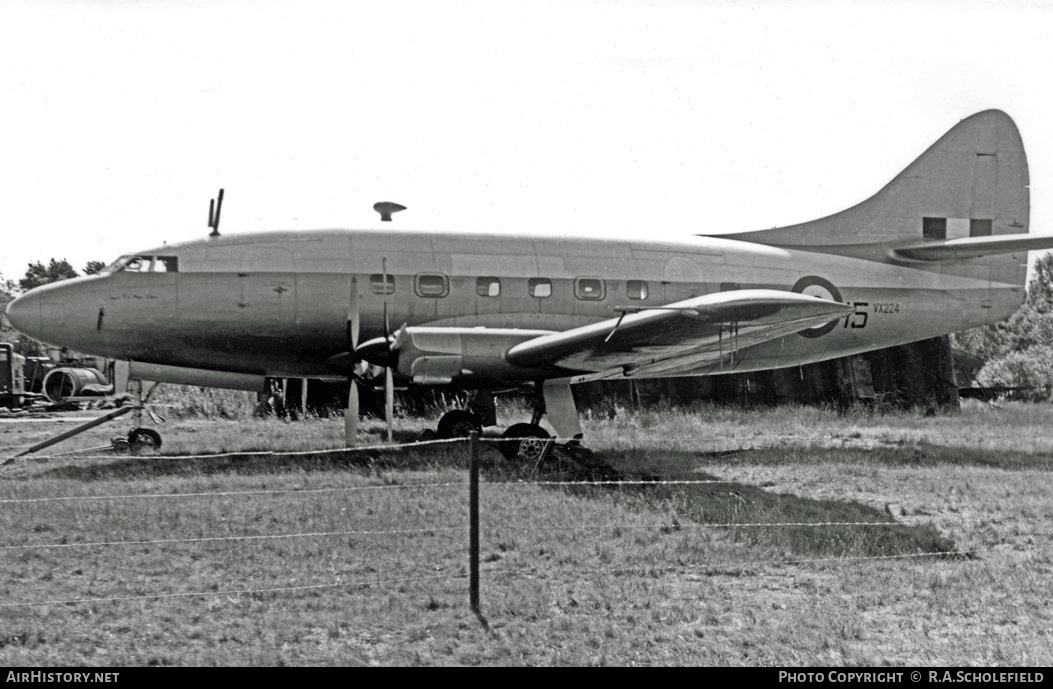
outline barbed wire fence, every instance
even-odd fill
[[[471,437],[326,450],[291,452],[245,452],[193,455],[193,459],[272,456],[277,457],[314,456],[339,453],[354,453],[467,443],[469,456],[468,481],[385,484],[321,488],[307,488],[56,496],[0,499],[0,507],[81,501],[166,500],[294,495],[305,496],[371,491],[456,490],[468,489],[466,524],[405,529],[357,529],[150,539],[103,540],[78,542],[14,543],[0,544],[0,554],[53,549],[117,548],[121,547],[317,539],[341,537],[392,537],[464,533],[467,526],[468,535],[466,572],[411,576],[374,577],[285,586],[241,587],[195,591],[147,593],[123,596],[101,596],[0,602],[0,609],[95,603],[300,592],[467,580],[469,604],[475,614],[482,616],[481,574],[493,577],[523,575],[523,569],[494,567],[481,570],[479,497],[480,483],[480,444],[505,442],[509,439],[481,438],[474,432]],[[976,548],[950,552],[919,552],[878,555],[808,557],[681,564],[656,564],[595,568],[570,567],[557,570],[561,575],[614,574],[681,574],[699,570],[722,570],[819,563],[839,563],[979,556],[992,548]],[[686,521],[671,524],[666,520],[642,523],[611,524],[535,525],[546,532],[593,532],[619,530],[658,531],[693,531],[743,529],[828,528],[858,527],[881,528],[909,526],[894,520],[888,521],[822,521],[705,523]],[[676,487],[742,483],[732,479],[689,479],[667,480],[630,479],[588,480],[538,480],[536,470],[528,480],[483,484],[488,488],[559,487],[574,488],[663,486]],[[185,459],[189,457],[155,455],[160,459]],[[1027,472],[1049,478],[1053,472]]]

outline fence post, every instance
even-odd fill
[[[469,516],[470,525],[469,546],[470,570],[470,603],[472,610],[476,615],[480,615],[479,594],[479,528],[478,505],[479,461],[479,431],[472,430],[469,435],[470,465]]]

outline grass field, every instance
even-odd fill
[[[358,452],[309,452],[342,446],[342,420],[316,419],[292,423],[255,419],[234,401],[219,399],[213,409],[160,424],[166,456],[245,451],[236,457],[116,457],[102,453],[17,460],[0,471],[0,663],[11,665],[481,664],[946,665],[1049,665],[1053,660],[1053,405],[970,405],[948,416],[846,414],[808,407],[747,411],[710,407],[637,411],[616,408],[584,418],[588,443],[627,485],[555,485],[611,474],[562,465],[541,471],[509,464],[488,444],[482,489],[482,621],[471,614],[467,588],[467,453],[463,446]],[[55,421],[0,424],[0,458],[72,424]],[[126,426],[98,429],[54,448],[55,452],[103,445]],[[398,420],[396,438],[410,440],[433,420]],[[381,424],[368,423],[372,441],[380,442]],[[270,450],[306,452],[295,456],[262,454]]]

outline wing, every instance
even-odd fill
[[[681,375],[724,364],[740,349],[830,322],[851,312],[852,308],[844,304],[786,291],[751,289],[716,293],[650,309],[625,309],[620,317],[557,333],[545,335],[514,345],[505,353],[505,360],[514,365],[533,368],[553,366],[582,372],[609,373],[633,377]]]

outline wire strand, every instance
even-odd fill
[[[160,599],[183,597],[206,597],[301,591],[392,584],[431,580],[450,580],[467,578],[467,574],[449,574],[384,580],[380,579],[375,580],[253,589],[222,590],[201,592],[181,592],[175,593],[19,602],[15,603],[0,603],[0,608],[27,607],[51,605]],[[785,559],[722,563],[700,563],[691,566],[665,567],[644,566],[612,568],[586,568],[557,571],[563,574],[580,574],[646,572],[683,572],[687,569],[698,568],[734,568],[767,565],[804,564],[828,562],[870,561],[933,557],[957,557],[974,556],[988,551],[988,549],[973,549],[966,551],[897,554],[893,555]],[[510,575],[536,572],[521,570],[484,569],[480,574],[493,575]]]
[[[152,460],[173,459],[212,459],[225,457],[254,456],[302,456],[361,452],[390,449],[389,450],[457,443],[466,443],[468,438],[456,438],[431,440],[406,443],[387,443],[374,445],[297,451],[275,451],[271,450],[249,451],[239,451],[219,453],[184,455],[164,455],[156,454],[142,455]],[[33,455],[31,459],[38,460],[61,459],[65,452],[60,455]],[[114,455],[91,455],[82,457],[79,459],[112,459]]]
[[[338,488],[304,489],[287,489],[235,491],[225,491],[186,493],[134,494],[113,494],[93,496],[62,496],[38,498],[0,499],[0,504],[49,502],[60,501],[132,499],[199,497],[225,497],[247,495],[286,494],[315,494],[380,489],[441,488],[468,486],[467,482],[452,482],[448,483],[422,484],[383,484]]]
[[[0,550],[84,547],[91,547],[135,545],[173,544],[178,543],[197,543],[221,541],[248,540],[261,540],[299,538],[310,538],[355,535],[398,535],[439,532],[461,531],[465,527],[446,527],[434,528],[423,529],[406,529],[367,531],[309,532],[289,534],[255,535],[243,535],[150,540],[40,544],[8,545],[0,546]]]
[[[276,587],[257,589],[221,590],[206,592],[180,592],[176,593],[88,598],[10,603],[0,603],[0,608],[24,607],[54,605],[65,605],[81,603],[112,602],[185,597],[201,597],[241,595],[281,592],[287,592],[365,586],[365,587],[378,586],[386,584],[398,584],[419,581],[443,579],[462,579],[467,575],[452,574],[382,580],[377,580],[294,586]]]

